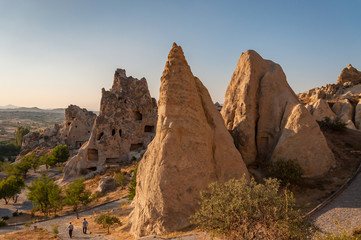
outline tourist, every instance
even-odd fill
[[[82,222],[83,228],[83,234],[86,234],[88,223],[84,217],[84,221]]]
[[[70,239],[71,237],[72,239],[72,234],[74,227],[70,221],[68,228],[69,232]]]

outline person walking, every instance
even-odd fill
[[[83,234],[86,234],[87,230],[88,223],[84,217],[83,223],[82,221],[83,229]]]
[[[69,234],[70,238],[72,238],[72,234],[74,227],[71,222],[70,222],[68,226]]]

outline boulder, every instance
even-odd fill
[[[257,164],[284,158],[291,159],[296,155],[292,153],[297,151],[297,161],[305,169],[304,177],[310,177],[319,176],[327,172],[334,163],[334,157],[318,125],[309,112],[299,101],[297,97],[286,81],[286,77],[281,67],[277,64],[269,60],[264,60],[259,54],[252,50],[249,50],[241,55],[226,92],[224,105],[221,111],[226,127],[232,134],[236,146],[241,153],[246,164]],[[298,145],[303,142],[308,142],[307,146],[314,144],[318,149],[313,148],[306,151],[299,151],[299,149],[307,149]]]
[[[357,129],[361,130],[361,101],[360,99],[356,106],[355,111],[355,124],[357,128]]]
[[[224,182],[232,178],[250,177],[240,154],[234,146],[232,138],[225,127],[220,114],[213,103],[207,90],[198,78],[194,77],[183,53],[182,48],[174,43],[169,55],[161,80],[160,95],[158,105],[158,118],[156,136],[149,146],[140,163],[137,174],[137,185],[135,198],[133,202],[134,208],[130,216],[131,232],[137,236],[141,236],[153,234],[161,234],[182,229],[190,225],[189,217],[195,213],[200,199],[200,191],[206,189],[209,184],[216,181]]]
[[[104,193],[110,191],[115,190],[118,185],[114,179],[109,176],[105,176],[100,179],[99,184],[96,190],[98,192]]]
[[[133,157],[145,150],[155,134],[155,126],[157,118],[157,108],[155,100],[151,98],[148,88],[147,82],[145,78],[139,80],[135,78],[126,76],[125,70],[121,69],[117,69],[114,76],[114,80],[112,88],[107,92],[103,87],[99,115],[96,119],[89,139],[79,150],[78,154],[69,160],[65,167],[63,181],[67,181],[83,175],[93,176],[95,172],[102,171],[107,167],[117,166],[122,163],[131,161]]]
[[[339,101],[333,104],[332,109],[333,111],[340,120],[346,123],[348,128],[352,129],[356,129],[356,128],[352,120],[353,120],[354,113],[355,111],[353,106],[349,100],[347,99],[342,99],[344,100],[339,100]]]
[[[322,121],[326,118],[330,118],[332,120],[336,118],[336,114],[332,111],[329,105],[326,100],[322,99],[318,99],[316,102],[312,102],[307,106],[311,106],[311,109],[309,109],[306,105],[306,107],[311,113],[313,117],[316,121]]]

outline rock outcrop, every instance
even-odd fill
[[[66,144],[69,150],[71,155],[75,155],[83,143],[89,139],[90,133],[96,116],[93,112],[82,109],[75,105],[69,105],[65,112],[65,118],[66,120],[62,126],[55,124],[53,128],[47,128],[43,133],[35,132],[31,132],[24,136],[22,145],[21,152],[17,158],[17,160],[27,154],[36,153],[41,155],[46,153],[58,145],[62,144]]]
[[[357,128],[357,129],[361,129],[361,99],[360,99],[356,106],[355,111],[355,124]]]
[[[326,100],[322,99],[318,99],[317,101],[313,102],[310,103],[305,106],[307,110],[309,110],[313,117],[316,121],[322,121],[326,119],[324,118],[328,118],[332,120],[336,118],[336,114],[332,111],[329,105]]]
[[[361,82],[361,72],[359,71],[350,64],[347,67],[342,70],[337,80],[337,83],[340,84],[347,84],[345,83],[352,85],[360,84]]]
[[[223,182],[232,178],[239,178],[244,175],[248,178],[249,176],[241,155],[234,146],[232,138],[225,127],[221,116],[214,105],[208,92],[198,78],[194,77],[181,48],[174,43],[169,55],[161,80],[160,96],[158,104],[158,118],[156,136],[149,146],[140,163],[137,174],[137,187],[134,202],[134,209],[129,218],[132,224],[131,231],[137,236],[141,236],[153,234],[160,234],[181,229],[190,225],[189,218],[196,210],[199,198],[199,192],[206,189],[209,184],[216,181]]]
[[[356,128],[352,120],[353,120],[354,112],[354,108],[353,106],[348,99],[343,99],[333,104],[332,109],[333,111],[340,120],[346,123],[348,128],[352,129],[356,129]]]
[[[60,132],[61,137],[65,143],[71,151],[76,151],[89,139],[92,127],[96,118],[96,114],[83,108],[83,109],[75,105],[70,105],[65,111],[65,116],[66,120]]]
[[[119,165],[120,163],[132,160],[132,156],[141,156],[145,151],[148,145],[155,135],[155,126],[157,118],[157,109],[155,99],[152,99],[149,92],[147,82],[145,78],[139,80],[132,77],[127,77],[125,71],[121,69],[117,69],[114,76],[114,82],[112,88],[108,91],[102,88],[102,96],[99,115],[96,119],[88,142],[83,145],[78,154],[71,159],[65,166],[63,180],[68,180],[81,175],[93,174],[102,170],[107,166]]]
[[[265,60],[254,51],[250,50],[241,55],[226,92],[224,105],[221,112],[227,128],[231,132],[236,146],[241,153],[246,164],[252,164],[280,159],[296,159],[305,172],[304,177],[314,177],[326,173],[334,163],[334,157],[318,125],[307,110],[299,101],[297,97],[287,83],[285,74],[280,66],[269,60]]]

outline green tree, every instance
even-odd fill
[[[303,218],[301,211],[295,209],[295,200],[292,194],[285,189],[282,193],[279,193],[280,182],[275,179],[266,179],[264,184],[257,184],[254,179],[248,180],[244,178],[237,180],[231,180],[223,184],[219,183],[214,183],[209,186],[209,191],[201,191],[201,200],[199,209],[192,218],[192,222],[200,227],[201,230],[210,232],[213,235],[218,235],[230,240],[249,239],[278,239],[282,240],[295,239],[307,239],[312,233],[312,228],[308,225],[307,220]]]
[[[21,126],[17,128],[15,136],[15,143],[17,146],[21,146],[22,144],[23,137],[28,133],[31,131],[27,128]]]
[[[114,179],[118,184],[121,188],[123,188],[125,183],[126,178],[126,174],[123,172],[116,172],[113,178],[114,178]]]
[[[14,174],[18,176],[22,176],[25,179],[28,172],[32,167],[31,162],[29,160],[31,159],[24,157],[26,158],[22,158],[18,163],[14,164]]]
[[[54,201],[58,198],[54,195],[58,194],[56,193],[60,194],[59,187],[54,181],[54,180],[44,175],[40,176],[42,177],[36,179],[32,181],[30,186],[26,186],[29,190],[28,195],[28,200],[32,201],[34,206],[34,210],[39,210],[41,211],[47,216],[49,213],[50,208],[53,207]]]
[[[40,161],[38,156],[34,153],[30,154],[32,155],[27,155],[22,158],[23,161],[27,162],[34,171],[35,173],[37,168],[38,169],[40,165]]]
[[[281,184],[284,185],[290,184],[295,185],[299,184],[302,180],[302,176],[304,172],[304,171],[299,164],[297,160],[298,159],[293,159],[289,160],[279,159],[269,165],[268,170],[270,177],[275,178],[281,180]]]
[[[0,198],[4,199],[6,205],[10,201],[8,200],[15,197],[15,195],[20,194],[21,190],[25,185],[23,180],[20,178],[15,176],[11,176],[6,179],[3,179],[0,183]],[[14,201],[15,203],[15,198]]]
[[[59,145],[55,147],[52,152],[49,156],[48,158],[53,162],[56,164],[57,163],[61,163],[66,162],[69,157],[70,156],[69,151],[66,145]]]
[[[104,227],[102,228],[107,228],[107,232],[109,235],[110,231],[109,230],[112,225],[117,224],[121,225],[121,223],[118,217],[114,216],[115,215],[99,214],[101,215],[97,216],[95,220],[97,224],[100,224]]]
[[[136,192],[136,187],[137,183],[136,179],[137,175],[138,165],[137,165],[134,170],[133,172],[133,176],[131,182],[130,181],[130,186],[128,192],[128,198],[129,200],[133,200],[135,196]]]
[[[92,200],[91,196],[91,192],[85,189],[85,186],[84,181],[82,178],[78,178],[72,183],[71,183],[65,191],[66,196],[65,200],[65,204],[73,207],[73,209],[76,213],[77,218],[79,218],[78,212],[79,208],[81,205],[85,206],[89,204]]]
[[[50,205],[54,211],[54,216],[56,216],[56,214],[57,210],[61,210],[63,206],[63,201],[64,199],[62,195],[62,189],[57,185],[55,185],[50,189],[49,194],[49,199]]]

